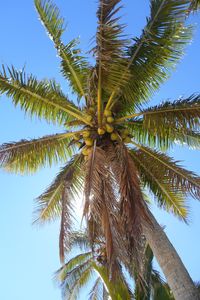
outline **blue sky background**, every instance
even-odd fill
[[[10,174],[0,171],[1,201],[0,226],[1,235],[0,258],[0,281],[1,285],[0,292],[0,298],[7,300],[42,300],[46,299],[53,300],[61,299],[60,292],[52,282],[52,274],[59,267],[58,248],[58,238],[59,224],[53,224],[40,228],[31,225],[33,216],[34,198],[41,194],[55,176],[60,167],[45,168],[33,176],[23,176]],[[52,45],[38,19],[32,0],[1,1],[0,20],[0,35],[1,39],[0,52],[0,63],[14,65],[20,69],[25,65],[27,72],[37,75],[39,79],[47,77],[54,78],[61,83],[64,91],[68,91],[67,85],[59,73],[59,61]],[[200,244],[199,240],[200,232],[200,203],[191,199],[187,199],[190,206],[190,225],[188,226],[154,207],[152,209],[160,223],[166,226],[166,231],[194,280],[200,280]],[[200,60],[199,56],[200,42],[200,24],[198,15],[191,18],[197,25],[193,42],[187,49],[186,54],[169,81],[161,88],[152,101],[157,103],[166,99],[176,99],[181,95],[188,96],[195,92],[200,91]],[[0,99],[0,143],[19,140],[23,138],[30,138],[37,137],[62,130],[46,123],[35,119],[31,121],[17,108],[13,107],[10,100],[3,95]],[[56,0],[58,5],[68,24],[68,29],[65,35],[66,41],[74,37],[80,36],[82,48],[87,52],[91,47],[91,37],[95,35],[96,23],[96,0]],[[148,0],[124,0],[123,21],[128,23],[127,32],[134,36],[140,34],[149,11]],[[194,171],[199,172],[200,167],[198,151],[190,150],[178,146],[170,152],[176,159],[184,161],[184,165]],[[82,295],[80,299],[87,299]]]

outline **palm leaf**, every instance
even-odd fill
[[[63,297],[63,299],[77,299],[78,294],[80,290],[84,285],[88,283],[89,279],[92,274],[91,259],[92,255],[91,252],[86,252],[88,253],[83,253],[76,256],[71,259],[63,266],[57,271],[55,275],[55,279],[60,285],[62,291]]]
[[[95,282],[91,290],[90,289],[89,298],[88,300],[102,300],[103,288],[103,286],[102,281],[100,277],[98,277]]]
[[[81,98],[82,96],[86,97],[87,93],[86,86],[87,88],[87,83],[88,65],[83,57],[79,54],[80,50],[76,48],[77,44],[77,40],[73,40],[66,45],[62,44],[61,37],[65,30],[64,19],[60,15],[59,9],[53,3],[51,0],[35,0],[35,5],[41,20],[47,31],[50,37],[53,41],[61,59],[61,69],[63,74],[68,80],[71,86],[73,91],[76,92]]]
[[[156,172],[160,172],[160,177],[165,183],[165,177],[168,181],[167,182],[171,184],[171,186],[175,191],[179,191],[184,194],[189,194],[195,198],[199,199],[200,195],[200,180],[198,176],[194,172],[186,170],[179,165],[172,158],[167,155],[151,149],[132,142],[139,149],[138,153],[143,157],[143,161],[148,161],[153,170],[153,168],[158,171]]]
[[[70,188],[70,194],[75,200],[79,194],[83,183],[82,180],[83,180],[81,172],[82,156],[78,155],[75,155],[61,170],[59,174],[58,174],[53,182],[45,192],[40,196],[36,199],[37,207],[35,212],[36,220],[35,222],[43,223],[44,222],[53,220],[61,216],[62,204],[62,198],[63,192],[65,185],[66,177],[73,172],[73,177],[71,181]]]
[[[82,250],[88,249],[90,246],[88,239],[88,237],[86,233],[81,231],[72,231],[70,234],[70,241],[71,247],[78,247]]]
[[[27,76],[24,71],[17,71],[14,67],[10,68],[9,67],[7,73],[3,65],[3,70],[0,74],[0,92],[5,93],[8,97],[12,97],[14,105],[18,105],[27,113],[31,115],[35,115],[40,118],[44,118],[49,121],[57,122],[61,124],[65,123],[67,121],[72,120],[69,118],[74,117],[88,124],[80,110],[71,102],[70,102],[62,92],[59,86],[53,81],[46,81],[48,80],[38,81],[33,75]]]
[[[97,89],[98,93],[97,97],[98,109],[98,120],[101,127],[101,122],[103,105],[102,96],[103,90],[109,94],[119,81],[119,77],[121,77],[121,72],[123,68],[123,62],[122,58],[123,56],[122,51],[127,42],[122,36],[123,26],[118,24],[119,19],[116,15],[119,11],[121,7],[119,5],[122,0],[99,0],[99,7],[97,12],[98,22],[98,27],[96,37],[96,46],[93,50],[96,58],[97,65],[94,71],[97,76]],[[124,80],[128,78],[126,77]]]
[[[24,173],[28,172],[31,173],[37,171],[40,167],[48,165],[50,166],[54,163],[66,161],[73,153],[73,146],[69,147],[70,137],[74,133],[64,133],[62,134],[58,134],[46,136],[38,139],[29,140],[22,140],[18,142],[8,143],[4,144],[0,146],[0,165],[9,171],[16,172]]]
[[[133,46],[129,48],[129,67],[132,77],[123,90],[123,98],[128,104],[124,110],[129,111],[136,108],[138,104],[152,96],[153,92],[159,88],[160,84],[164,82],[169,76],[171,68],[175,66],[182,56],[184,48],[191,40],[191,33],[192,31],[190,26],[184,26],[185,18],[190,2],[189,0],[151,0],[151,14],[140,38],[136,38]]]
[[[142,118],[141,120],[131,121],[126,121],[126,127],[129,131],[129,134],[133,136],[135,141],[144,145],[147,145],[152,148],[160,148],[163,152],[167,150],[175,144],[188,147],[192,149],[200,149],[200,134],[196,131],[191,130],[187,128],[176,128],[170,125],[172,124],[168,122],[165,126],[154,126],[152,123],[150,127],[143,123]]]
[[[145,110],[140,113],[143,117],[143,124],[144,128],[158,128],[159,131],[164,133],[165,127],[180,129],[198,130],[200,125],[200,96],[193,96],[193,95],[188,98],[179,100],[172,102],[164,102],[163,104],[152,107]]]
[[[111,211],[113,210],[113,206],[115,202],[113,198],[113,192],[111,186],[109,175],[110,175],[105,163],[106,159],[105,153],[102,149],[98,147],[94,147],[89,156],[86,165],[86,172],[84,192],[85,197],[84,216],[86,219],[88,226],[88,230],[90,230],[89,222],[91,218],[95,220],[95,222],[100,228],[98,229],[105,238],[106,244],[106,252],[108,261],[111,262],[112,258],[114,254],[113,235],[112,226],[112,220]],[[93,237],[93,232],[88,232],[88,235],[91,239],[91,243],[94,243]]]
[[[94,268],[101,278],[111,299],[115,299],[124,300],[122,299],[131,300],[132,298],[132,294],[130,289],[128,285],[122,272],[120,269],[116,270],[118,272],[115,274],[115,278],[112,280],[109,279],[109,273],[106,267],[104,266],[100,266],[92,262],[92,267]]]
[[[163,174],[160,170],[159,165],[157,168],[154,162],[151,157],[147,157],[144,153],[138,151],[130,150],[131,154],[139,172],[140,177],[145,187],[149,188],[156,197],[157,202],[159,207],[163,208],[169,212],[171,212],[183,220],[186,221],[187,214],[188,210],[185,202],[185,198],[183,194],[175,188],[173,186],[170,181],[166,173]]]

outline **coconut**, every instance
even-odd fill
[[[112,116],[108,116],[110,117],[107,117],[107,122],[109,123],[113,123],[114,122],[114,118]]]
[[[118,134],[116,133],[112,133],[111,135],[111,139],[112,141],[116,141],[118,138]]]
[[[105,133],[105,129],[103,128],[98,128],[98,134],[100,135],[104,135]]]
[[[125,143],[130,143],[131,141],[131,139],[128,135],[124,140]]]
[[[106,124],[106,130],[108,133],[112,133],[114,130],[113,126],[108,124]]]
[[[89,138],[85,139],[85,144],[88,146],[92,146],[93,144],[93,139]]]

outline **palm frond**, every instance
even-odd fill
[[[131,154],[136,165],[139,171],[140,177],[145,187],[149,188],[155,196],[159,207],[163,208],[169,212],[172,212],[176,216],[180,218],[185,221],[188,213],[188,209],[185,202],[185,198],[182,192],[175,189],[171,183],[170,180],[166,174],[162,174],[159,170],[159,167],[156,167],[154,162],[152,162],[152,158],[148,158],[142,153],[136,152],[133,150],[131,150]]]
[[[165,102],[162,104],[148,108],[140,113],[139,114],[143,116],[143,124],[144,128],[155,128],[157,127],[160,132],[164,131],[165,127],[181,129],[199,130],[200,124],[200,95],[195,96],[193,95],[185,99],[181,99],[173,102]]]
[[[58,134],[46,136],[38,139],[28,140],[22,140],[18,142],[6,143],[0,146],[0,166],[4,168],[9,171],[16,172],[25,173],[27,172],[32,173],[38,170],[40,167],[48,165],[50,166],[54,163],[67,161],[66,160],[73,155],[73,147],[69,145],[73,133],[61,133],[63,134]]]
[[[96,68],[94,69],[97,79],[97,89],[98,93],[97,97],[98,109],[98,117],[100,122],[102,117],[103,101],[103,97],[105,93],[110,94],[115,87],[121,77],[121,73],[125,66],[124,49],[128,42],[124,37],[123,32],[124,26],[118,23],[120,19],[117,15],[121,8],[120,4],[121,0],[99,0],[99,7],[97,12],[98,22],[98,27],[96,37],[96,45],[93,51],[96,58]],[[124,82],[127,78],[127,75],[124,79]]]
[[[106,244],[106,250],[107,258],[110,264],[111,264],[112,259],[114,252],[111,212],[112,212],[115,199],[113,201],[113,192],[111,186],[109,175],[110,175],[105,163],[106,161],[106,156],[104,150],[96,146],[91,152],[88,158],[86,165],[86,169],[85,186],[84,191],[85,197],[84,216],[88,224],[88,229],[90,228],[89,223],[90,218],[93,218],[100,228],[102,234],[105,238]],[[91,243],[93,243],[93,233],[89,232],[88,234],[91,239]]]
[[[45,80],[39,82],[33,75],[27,76],[24,71],[18,71],[13,67],[7,68],[7,72],[3,65],[3,70],[0,74],[0,92],[5,94],[13,99],[14,105],[19,105],[23,111],[31,115],[35,115],[40,118],[44,118],[49,121],[56,122],[62,124],[66,122],[71,120],[71,117],[75,117],[77,119],[82,121],[87,124],[89,123],[81,112],[72,102],[68,100],[61,90],[58,84],[56,84],[54,80],[49,81]]]
[[[45,192],[40,196],[36,199],[37,205],[36,210],[34,214],[36,217],[36,222],[42,223],[53,220],[61,216],[62,206],[62,196],[67,176],[73,172],[73,177],[71,181],[70,188],[70,194],[74,199],[77,198],[81,190],[83,182],[83,178],[81,172],[81,166],[83,161],[83,157],[79,155],[75,155],[61,170],[59,174],[58,174],[53,182]]]
[[[132,298],[132,293],[128,285],[122,272],[123,271],[119,272],[120,269],[119,268],[115,271],[117,271],[115,278],[112,280],[109,279],[109,273],[106,267],[104,266],[100,266],[92,262],[92,265],[101,278],[111,299],[122,299],[131,300]]]
[[[153,270],[152,274],[151,275],[152,294],[153,299],[156,300],[162,299],[163,300],[175,300],[169,287],[167,283],[164,282],[160,275],[158,271]]]
[[[88,253],[83,253],[76,256],[71,259],[55,273],[55,279],[60,285],[62,291],[63,297],[63,299],[77,299],[78,294],[80,290],[83,286],[87,284],[93,271],[91,264],[91,259],[92,255],[91,252],[86,252]]]
[[[89,282],[91,277],[92,277],[93,271],[93,270],[90,266],[87,268],[84,269],[86,270],[79,270],[77,275],[79,276],[76,280],[73,285],[70,286],[66,294],[65,295],[65,299],[68,300],[73,300],[78,299],[79,294],[81,289],[82,288]],[[75,275],[74,273],[73,275]]]
[[[184,25],[188,8],[190,4],[190,0],[151,0],[151,14],[140,38],[133,39],[135,42],[133,46],[129,48],[129,67],[132,77],[123,90],[122,100],[124,97],[124,102],[128,102],[128,105],[124,107],[126,111],[134,110],[141,101],[147,100],[170,75],[170,71],[182,57],[185,46],[191,41],[192,31],[191,27]]]
[[[107,150],[107,157],[109,157],[111,168],[114,175],[116,179],[118,191],[119,193],[118,198],[118,202],[120,206],[120,210],[119,214],[123,229],[123,233],[126,238],[126,251],[128,250],[131,255],[131,259],[134,261],[135,267],[140,274],[141,267],[141,252],[140,254],[142,243],[142,222],[149,222],[148,214],[146,212],[146,205],[143,199],[141,190],[138,178],[137,170],[133,161],[128,152],[126,147],[122,143],[113,149],[111,146],[108,152]],[[126,262],[122,259],[123,263],[127,266]]]
[[[73,91],[77,93],[81,97],[87,97],[87,78],[89,70],[89,67],[85,59],[80,55],[80,51],[77,47],[78,40],[76,39],[73,40],[66,45],[62,44],[61,37],[65,30],[64,19],[60,15],[59,9],[53,3],[51,0],[35,0],[35,6],[37,10],[40,17],[41,21],[45,27],[50,37],[53,41],[61,59],[61,70],[63,74],[68,80],[71,86]]]
[[[89,248],[90,246],[88,239],[88,237],[86,233],[81,231],[72,231],[70,234],[70,241],[71,247],[78,247],[82,250],[85,250]]]
[[[172,189],[173,189],[174,193],[177,192],[183,193],[185,195],[189,194],[196,199],[200,199],[200,179],[194,172],[186,170],[182,167],[169,156],[158,151],[150,149],[150,148],[142,146],[133,142],[132,143],[139,149],[137,153],[137,157],[142,157],[143,162],[148,161],[151,167],[151,171],[159,176],[163,183],[170,183]]]
[[[90,291],[88,300],[102,300],[103,288],[103,286],[102,281],[100,277],[98,277],[95,282],[91,290]]]

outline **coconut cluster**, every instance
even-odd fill
[[[98,140],[98,138],[103,138],[104,135],[110,136],[110,140],[114,142],[121,141],[125,143],[130,143],[131,141],[131,137],[127,128],[121,128],[115,124],[115,120],[113,114],[110,110],[105,110],[104,113],[102,121],[102,126],[97,128],[95,125],[97,123],[95,119],[96,117],[95,112],[96,114],[96,109],[92,107],[90,107],[87,112],[87,116],[86,117],[87,121],[92,122],[94,122],[94,127],[86,127],[84,131],[80,134],[74,136],[74,140],[76,141],[77,146],[80,146],[84,144],[79,142],[81,140],[84,142],[85,146],[82,151],[83,156],[88,156],[90,152],[95,140]]]

